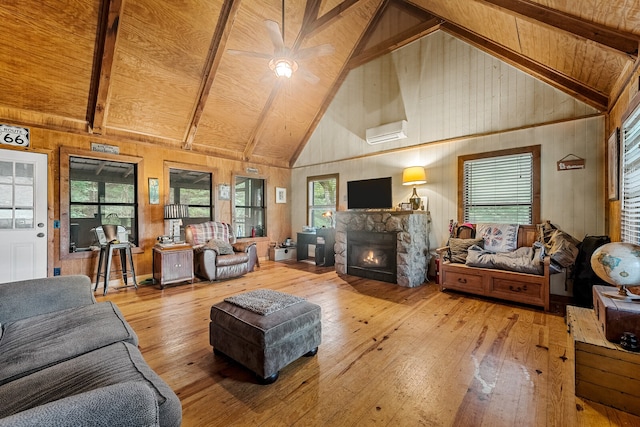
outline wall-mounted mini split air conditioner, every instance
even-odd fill
[[[366,129],[366,142],[372,145],[407,138],[407,121],[405,120],[398,121],[386,124],[373,128]]]

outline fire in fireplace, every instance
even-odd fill
[[[396,232],[347,231],[347,274],[384,281],[392,283],[396,283],[396,261],[397,239]]]

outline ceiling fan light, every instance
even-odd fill
[[[293,61],[286,58],[275,58],[270,61],[269,66],[274,72],[277,77],[283,77],[290,78],[297,68],[297,62]]]

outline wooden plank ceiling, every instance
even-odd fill
[[[1,2],[0,15],[4,30],[0,34],[0,121],[79,133],[99,134],[105,140],[145,142],[261,164],[288,167],[295,161],[349,70],[436,30],[446,31],[605,112],[619,95],[637,62],[640,33],[640,1],[618,0],[285,0],[283,44],[294,52],[321,44],[333,45],[333,53],[299,60],[300,69],[289,79],[280,80],[270,73],[267,57],[232,54],[237,49],[271,55],[275,52],[264,20],[283,23],[282,0],[185,0],[178,2],[154,0],[25,0]],[[315,84],[303,78],[306,71],[320,78]]]

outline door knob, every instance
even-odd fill
[[[36,236],[41,238],[45,236],[45,234],[41,232],[37,234],[38,235]]]

